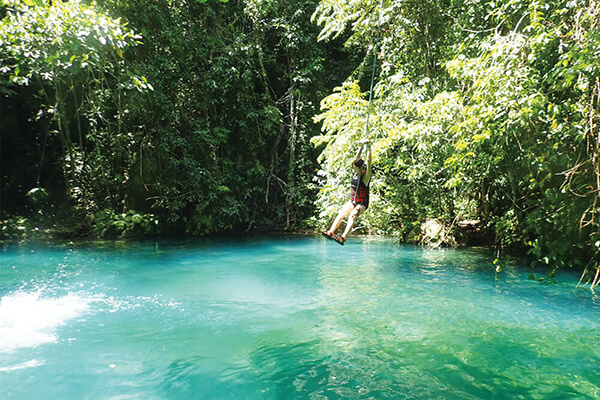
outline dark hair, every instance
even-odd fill
[[[362,168],[364,164],[364,160],[363,160],[359,158],[354,161],[354,165],[358,168]]]

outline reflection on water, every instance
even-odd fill
[[[577,276],[563,272],[552,285],[526,279],[529,272],[513,261],[495,280],[490,254],[475,250],[425,249],[396,245],[392,239],[354,238],[343,247],[317,237],[274,237],[146,243],[93,242],[51,246],[19,245],[3,249],[0,274],[0,376],[2,395],[19,399],[42,398],[244,399],[493,398],[598,398],[600,394],[600,349],[597,345],[600,304],[588,291],[574,291]]]

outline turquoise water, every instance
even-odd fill
[[[531,271],[516,264],[506,266],[495,280],[490,254],[473,250],[427,250],[397,245],[392,239],[353,238],[343,247],[319,237],[289,236],[251,238],[129,243],[117,242],[4,246],[1,255],[0,286],[0,399],[543,399],[600,399],[600,300],[589,290],[574,289],[579,276],[563,271],[551,285],[527,279]]]

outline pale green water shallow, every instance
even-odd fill
[[[588,290],[574,290],[578,277],[568,272],[560,272],[554,285],[528,280],[529,270],[515,265],[506,268],[495,281],[489,253],[471,250],[434,250],[399,246],[391,239],[353,238],[343,247],[319,237],[290,236],[257,238],[131,243],[83,243],[59,245],[11,245],[2,249],[0,277],[0,399],[450,399],[600,399],[600,300]]]

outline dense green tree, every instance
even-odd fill
[[[111,175],[104,167],[102,158],[110,157],[109,162],[118,162],[120,158],[126,158],[129,135],[122,123],[128,97],[131,92],[147,90],[151,87],[144,78],[131,72],[125,65],[124,50],[137,44],[138,36],[117,19],[110,18],[94,7],[78,1],[47,3],[41,0],[34,3],[6,0],[0,5],[3,13],[0,23],[0,88],[2,97],[2,195],[5,207],[18,207],[25,202],[27,192],[32,197],[51,192],[55,197],[72,199],[81,204],[91,204],[98,193],[90,193],[90,186],[98,187],[115,180],[114,189],[120,185],[120,177]],[[99,156],[103,147],[110,147],[111,151]]]
[[[495,231],[498,246],[527,245],[534,260],[555,267],[593,259],[598,251],[597,201],[598,197],[598,78],[598,2],[542,2],[512,1],[491,3],[467,2],[432,3],[429,12],[426,2],[413,8],[423,7],[418,16],[402,9],[404,2],[384,2],[382,31],[405,32],[411,25],[418,33],[382,41],[371,129],[368,135],[378,139],[375,150],[378,166],[384,173],[375,181],[378,209],[366,216],[366,225],[372,229],[403,231],[426,218],[442,218],[450,225],[458,219],[478,218]],[[338,193],[345,165],[351,155],[350,145],[364,135],[360,121],[364,121],[367,110],[365,90],[351,78],[324,102],[321,116],[326,134],[314,140],[328,144],[322,155],[324,184],[319,201],[324,216],[331,214],[333,193]],[[342,31],[349,21],[354,35],[367,44],[373,36],[375,2],[344,2],[329,1],[320,3],[325,35]],[[416,47],[426,50],[427,56],[419,56]]]
[[[45,119],[50,133],[48,145],[40,127],[19,114],[12,125],[3,119],[3,130],[12,132],[5,142],[20,148],[30,146],[30,154],[6,163],[10,166],[24,160],[41,170],[59,160],[64,173],[41,184],[28,183],[30,187],[46,186],[51,194],[63,191],[78,209],[96,216],[97,232],[118,232],[137,211],[146,222],[156,220],[143,214],[154,213],[163,230],[196,234],[256,228],[267,229],[297,229],[311,213],[315,190],[309,183],[314,172],[316,152],[308,142],[318,129],[311,121],[319,101],[353,67],[334,43],[317,43],[318,28],[309,21],[316,1],[277,2],[273,1],[213,1],[167,2],[152,0],[135,0],[94,3],[65,2],[55,5],[27,6],[21,2],[5,3],[3,61],[12,69],[4,69],[4,95],[10,109],[20,109],[22,104],[31,104],[33,115],[39,111],[38,85],[51,97],[41,114],[59,116]],[[56,32],[65,63],[53,74],[52,85],[14,78],[23,75],[24,66],[51,63],[55,45],[46,28],[36,29],[37,25],[52,25],[57,18]],[[34,58],[27,50],[21,50],[18,68],[9,54],[17,38],[34,38],[43,55]],[[29,131],[27,143],[15,143],[19,125]],[[108,22],[120,25],[123,33],[103,28]],[[14,173],[13,181],[26,180],[19,171]],[[83,37],[94,37],[81,45],[78,41]],[[76,52],[80,47],[89,52],[82,55]],[[327,57],[328,52],[337,52],[337,57]],[[46,70],[31,73],[42,77]],[[114,15],[128,22],[127,28]],[[23,19],[37,23],[19,24]],[[53,13],[74,9],[58,16]],[[104,229],[113,223],[116,229]]]
[[[106,3],[116,13],[125,16],[132,26],[144,35],[144,42],[132,55],[132,64],[147,76],[155,89],[152,95],[143,98],[131,115],[142,129],[137,183],[130,185],[130,200],[137,199],[132,207],[150,207],[164,215],[169,222],[177,226],[185,225],[188,233],[198,234],[228,230],[242,231],[254,227],[296,229],[312,211],[314,191],[308,184],[315,167],[315,153],[308,141],[318,128],[310,122],[319,100],[335,81],[326,70],[326,52],[335,46],[316,43],[318,29],[310,23],[310,10],[317,6],[313,1],[278,2],[274,1],[249,1],[170,3],[147,0]],[[338,71],[332,76],[344,76]]]
[[[91,217],[98,236],[156,230],[194,234],[255,229],[295,229],[329,222],[347,196],[348,168],[360,139],[374,139],[375,176],[372,181],[373,203],[358,227],[373,232],[390,232],[406,235],[427,219],[436,218],[452,228],[459,220],[476,219],[493,232],[498,247],[526,246],[534,260],[555,268],[579,262],[595,267],[600,255],[599,195],[600,191],[599,105],[600,89],[600,7],[597,1],[458,0],[442,1],[234,0],[167,2],[156,0],[104,0],[100,3],[3,0],[0,4],[0,88],[2,99],[2,210],[19,213],[27,203],[39,211],[43,202],[63,202]]]

